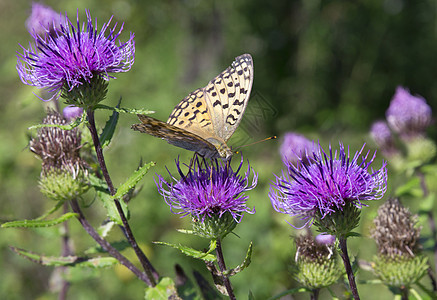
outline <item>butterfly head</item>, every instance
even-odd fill
[[[220,140],[216,138],[208,138],[207,141],[211,143],[216,149],[216,152],[212,153],[210,154],[212,155],[206,155],[206,157],[215,158],[221,158],[225,161],[227,161],[232,157],[233,153],[232,151],[223,140]]]

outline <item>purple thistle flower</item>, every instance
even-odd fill
[[[321,219],[337,210],[341,211],[348,203],[360,209],[363,205],[362,201],[380,199],[385,193],[387,186],[387,171],[385,161],[380,169],[375,172],[368,170],[374,160],[376,152],[369,160],[369,152],[362,156],[364,145],[351,160],[349,150],[345,152],[344,146],[340,143],[340,150],[337,158],[337,150],[333,155],[331,147],[328,154],[318,145],[311,155],[307,155],[305,162],[301,159],[297,167],[289,163],[285,163],[289,173],[276,176],[276,181],[271,186],[269,196],[273,206],[276,211],[294,216],[300,216],[302,220],[307,220],[306,226],[318,215]]]
[[[248,198],[244,193],[254,188],[257,183],[257,174],[249,167],[244,176],[238,174],[243,164],[243,157],[241,157],[241,162],[237,170],[234,172],[229,163],[213,160],[209,163],[204,159],[200,160],[196,158],[187,175],[183,175],[179,160],[176,161],[176,166],[182,178],[179,181],[170,174],[174,182],[167,182],[162,176],[158,175],[158,180],[157,184],[159,191],[174,214],[181,214],[183,217],[189,215],[203,222],[206,217],[220,217],[227,212],[231,214],[236,223],[240,222],[244,212],[252,214],[256,211],[250,209],[245,205]],[[254,175],[251,185],[249,185],[249,177],[252,170]]]
[[[408,90],[400,86],[398,86],[387,111],[386,112],[386,118],[389,125],[396,133],[400,134],[400,136],[408,139],[423,134],[426,128],[430,126],[432,119],[432,110],[423,97],[411,95]]]
[[[50,92],[57,98],[62,88],[69,91],[78,86],[88,83],[94,76],[98,76],[107,81],[112,77],[108,73],[128,72],[134,62],[135,45],[133,32],[128,41],[124,43],[118,40],[118,45],[116,41],[123,30],[124,22],[116,33],[117,22],[105,37],[105,34],[113,17],[102,26],[101,32],[97,32],[97,21],[93,24],[90,13],[86,9],[87,22],[80,25],[78,11],[77,15],[77,23],[75,27],[66,15],[65,23],[61,22],[59,28],[52,34],[47,30],[44,36],[33,33],[34,45],[30,44],[28,50],[22,46],[23,52],[17,54],[17,71],[23,83],[45,89]]]
[[[314,142],[307,139],[305,136],[291,132],[289,132],[284,135],[283,141],[280,147],[280,151],[283,161],[285,162],[289,161],[291,163],[296,164],[301,158],[306,156],[306,153],[311,153],[314,148]]]
[[[43,34],[48,31],[53,32],[56,28],[60,28],[60,24],[65,22],[65,18],[59,13],[53,10],[51,7],[42,4],[33,2],[32,5],[32,9],[31,14],[26,21],[26,27],[30,33]]]
[[[392,156],[400,152],[396,148],[395,141],[391,131],[389,127],[385,121],[375,121],[371,127],[370,134],[373,139],[378,147],[382,150],[383,154],[387,156]]]

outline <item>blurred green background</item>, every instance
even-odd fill
[[[273,135],[280,137],[287,131],[296,131],[325,145],[341,141],[357,151],[365,141],[370,149],[375,148],[367,134],[372,122],[383,117],[397,85],[403,85],[426,98],[433,109],[437,108],[437,96],[435,56],[437,52],[437,1],[374,0],[340,1],[198,1],[143,1],[115,0],[67,1],[45,1],[57,11],[66,12],[74,20],[78,8],[82,21],[87,7],[102,26],[113,14],[117,22],[126,22],[122,40],[126,40],[130,31],[135,33],[136,61],[131,71],[110,82],[107,105],[115,105],[121,95],[125,107],[147,108],[156,111],[154,117],[165,120],[175,105],[190,92],[206,83],[229,65],[236,56],[247,52],[253,56],[255,71],[252,95],[243,125],[230,141],[230,145],[246,144]],[[0,95],[0,221],[35,218],[52,206],[39,192],[37,185],[41,164],[27,148],[30,132],[26,128],[41,121],[45,114],[44,103],[31,93],[39,91],[21,83],[15,69],[15,52],[20,50],[19,43],[26,46],[30,39],[24,24],[30,12],[31,2],[22,0],[9,1],[1,0],[0,5]],[[174,160],[179,154],[182,161],[187,161],[192,153],[172,146],[158,139],[132,131],[129,126],[137,121],[134,115],[121,115],[118,129],[112,142],[105,153],[110,173],[116,185],[122,183],[137,166],[140,159],[158,163],[142,181],[142,193],[130,203],[131,223],[135,235],[161,275],[174,277],[174,263],[180,263],[190,277],[195,269],[211,280],[204,266],[172,249],[154,245],[152,241],[180,242],[199,249],[207,247],[207,241],[177,233],[175,228],[188,228],[188,221],[172,214],[158,193],[154,181],[155,173],[166,175],[165,167],[175,171]],[[238,236],[230,235],[223,241],[227,266],[235,266],[243,260],[249,242],[254,241],[254,251],[250,268],[232,278],[238,298],[243,300],[251,290],[256,299],[264,299],[297,285],[289,274],[288,266],[294,255],[292,236],[299,233],[284,221],[288,218],[273,211],[268,197],[269,183],[282,168],[278,139],[244,148],[244,156],[259,175],[258,187],[249,193],[249,205],[256,208],[256,215],[246,215],[235,231]],[[2,299],[56,299],[57,295],[49,292],[52,269],[37,265],[18,256],[8,249],[10,245],[49,255],[60,255],[60,227],[41,230],[0,229],[0,294]],[[69,292],[70,299],[142,299],[144,286],[122,266],[97,272],[81,272]],[[363,210],[359,231],[365,237],[350,240],[350,253],[361,259],[371,260],[377,246],[367,237],[381,200]],[[75,251],[79,254],[94,244],[74,219],[70,224]],[[360,284],[359,289],[363,299],[388,299],[391,294],[386,287]],[[94,225],[98,226],[106,216],[97,202],[84,211]],[[96,115],[101,126],[107,118],[108,112],[100,111]],[[370,273],[360,269],[358,279],[373,278]],[[404,203],[417,213],[418,203],[411,201]],[[388,195],[395,187],[397,180],[390,177]],[[115,230],[110,240],[118,240],[122,236]],[[433,127],[428,133],[435,141],[436,131]],[[91,204],[93,195],[88,195],[84,202]],[[380,154],[374,167],[379,167],[382,159]],[[321,298],[329,298],[327,291],[322,291]],[[294,299],[308,299],[307,293]],[[132,252],[126,251],[127,257],[134,257]]]

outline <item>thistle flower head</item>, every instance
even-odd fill
[[[214,218],[219,219],[227,215],[231,216],[231,221],[239,223],[244,213],[253,213],[256,211],[247,207],[246,202],[249,197],[243,193],[254,188],[257,182],[257,176],[249,166],[244,175],[238,174],[243,166],[243,156],[236,171],[233,170],[229,162],[224,162],[216,160],[207,161],[196,156],[191,167],[186,175],[183,174],[179,160],[176,161],[176,167],[182,179],[178,180],[170,174],[173,180],[168,182],[163,177],[159,175],[157,185],[160,193],[164,198],[173,213],[185,216],[190,215],[198,223],[203,223],[207,219]],[[249,178],[252,171],[254,175],[251,183]]]
[[[331,146],[327,154],[319,145],[312,153],[306,157],[306,161],[301,160],[297,167],[289,163],[285,163],[289,174],[282,173],[282,176],[276,176],[276,182],[272,183],[269,195],[273,206],[276,211],[293,216],[299,216],[309,224],[315,217],[322,219],[331,214],[341,211],[350,206],[361,209],[364,201],[380,199],[386,191],[387,177],[386,162],[379,170],[374,171],[370,167],[375,158],[375,153],[371,157],[369,152],[363,155],[364,146],[351,159],[348,149],[346,153],[344,146],[340,143],[340,151],[333,153]]]
[[[307,139],[305,136],[291,132],[287,132],[284,136],[282,143],[280,147],[280,153],[284,162],[288,161],[293,164],[296,164],[302,157],[306,157],[306,153],[311,153],[314,147],[314,142]]]
[[[118,40],[123,28],[123,24],[117,33],[116,29],[117,23],[113,28],[108,30],[112,17],[107,23],[103,24],[101,31],[97,32],[97,22],[93,23],[90,12],[86,10],[87,22],[80,25],[78,12],[77,16],[77,24],[75,25],[65,16],[65,22],[60,22],[59,26],[52,35],[47,28],[45,35],[40,35],[35,32],[31,33],[35,44],[29,44],[29,48],[22,47],[23,52],[17,54],[17,71],[23,83],[45,89],[50,92],[57,98],[62,90],[69,92],[76,88],[90,83],[96,77],[101,78],[107,81],[113,77],[109,73],[127,72],[134,62],[134,36],[131,32],[130,38],[124,43]]]
[[[426,128],[430,126],[432,119],[432,112],[430,107],[422,96],[412,96],[409,91],[399,85],[396,90],[395,94],[392,99],[389,107],[386,113],[386,118],[389,125],[394,131],[400,135],[400,137],[407,140],[417,136],[423,135]]]

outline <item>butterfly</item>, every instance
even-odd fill
[[[195,90],[182,100],[174,109],[166,122],[144,115],[137,115],[142,123],[132,125],[132,129],[161,138],[173,145],[193,151],[206,158],[221,158],[228,161],[233,153],[226,143],[237,129],[245,110],[249,99],[253,81],[253,61],[251,55],[244,54],[235,58],[231,66],[210,81],[205,87]]]

